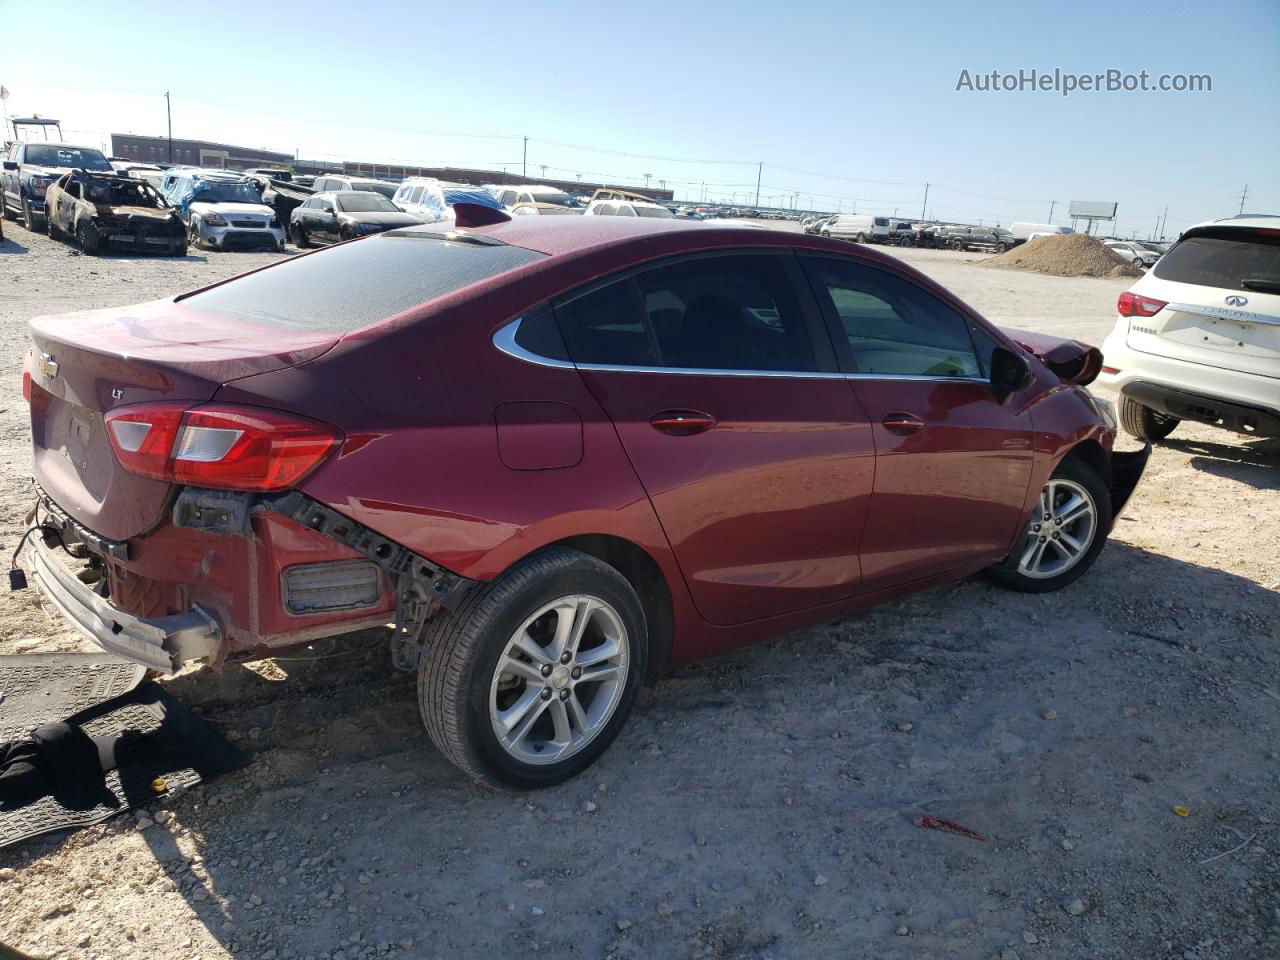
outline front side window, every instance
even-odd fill
[[[421,198],[422,194],[422,186],[414,186],[409,194],[408,202],[412,204],[417,204]]]
[[[827,298],[848,342],[857,372],[890,376],[981,377],[982,373],[969,333],[967,320],[954,309],[907,280],[877,268],[841,260],[806,258],[809,270],[815,275],[817,295]]]

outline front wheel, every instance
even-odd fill
[[[87,255],[96,255],[99,251],[99,239],[97,231],[92,223],[82,219],[76,226],[76,237],[83,253]]]
[[[291,237],[295,246],[300,249],[305,249],[311,246],[305,231],[300,224],[295,223],[291,227]]]
[[[557,784],[583,771],[605,751],[627,721],[646,671],[648,642],[643,608],[631,584],[614,568],[576,550],[552,547],[523,560],[494,581],[476,589],[452,615],[427,623],[418,677],[419,706],[430,738],[448,759],[475,779],[499,787],[533,789]]]
[[[1104,546],[1111,524],[1110,500],[1105,484],[1094,470],[1079,461],[1068,461],[1061,464],[1044,487],[1023,535],[1008,558],[987,572],[1000,584],[1024,592],[1047,592],[1059,589],[1075,581],[1091,567]]]
[[[189,225],[188,232],[188,247],[197,251],[201,249],[201,236],[199,226],[197,220],[193,217]]]
[[[37,233],[45,221],[36,215],[33,210],[29,201],[24,199],[22,202],[22,225],[29,231]]]
[[[1122,394],[1119,401],[1118,418],[1123,429],[1136,439],[1158,441],[1167,437],[1181,421],[1177,418],[1161,413]]]

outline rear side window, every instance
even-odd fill
[[[582,364],[697,370],[788,372],[810,372],[818,370],[809,328],[781,257],[748,254],[690,258],[648,269],[557,305],[557,313],[572,361]]]
[[[767,253],[694,258],[641,272],[636,278],[646,316],[665,366],[696,369],[812,372],[817,370],[808,325],[791,285],[783,260]]]
[[[1280,231],[1264,233],[1241,229],[1227,229],[1209,232],[1182,240],[1158,261],[1153,269],[1154,276],[1164,280],[1229,289],[1252,290],[1270,293],[1280,293]]]
[[[981,369],[963,315],[909,281],[877,268],[847,261],[806,257],[808,269],[815,275],[818,297],[826,297],[849,344],[857,372],[892,376],[981,377]]]
[[[584,295],[559,303],[556,309],[571,357],[575,363],[626,366],[656,367],[661,365],[654,341],[640,312],[631,279],[624,279],[604,286]]]
[[[298,329],[343,333],[356,330],[490,277],[537,261],[545,255],[510,245],[485,245],[444,240],[411,233],[371,237],[282,263],[265,270],[239,277],[217,287],[178,298],[195,308],[258,323]]]

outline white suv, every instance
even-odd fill
[[[1254,436],[1280,437],[1280,217],[1248,216],[1203,223],[1189,229],[1163,258],[1119,298],[1117,324],[1102,346],[1104,362],[1097,384],[1120,391],[1120,421],[1125,430],[1136,437],[1155,440],[1165,438],[1181,420],[1191,420]]]

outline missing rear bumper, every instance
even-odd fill
[[[52,549],[39,538],[34,538],[31,553],[31,569],[41,592],[77,630],[106,650],[167,675],[173,674],[184,661],[215,657],[221,638],[217,623],[197,606],[182,614],[150,619],[137,617],[119,610],[85,584],[72,572],[62,565]]]
[[[1129,452],[1113,452],[1111,456],[1111,470],[1110,493],[1112,519],[1113,523],[1120,515],[1133,493],[1144,472],[1152,451],[1151,443],[1146,443],[1141,450]]]

